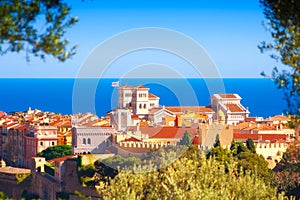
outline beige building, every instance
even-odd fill
[[[220,143],[223,148],[230,148],[231,143],[233,139],[233,128],[231,125],[215,124],[207,125],[209,124],[199,124],[200,148],[204,150],[207,150],[213,147],[216,142],[217,137],[219,137],[219,139]]]
[[[25,151],[24,152],[24,165],[27,167],[31,166],[32,157],[34,157],[38,155],[36,154],[50,147],[58,145],[57,144],[58,139],[57,132],[57,128],[52,126],[44,126],[34,125],[28,127],[28,132],[26,136],[24,138]]]
[[[105,152],[107,148],[111,147],[113,135],[114,135],[115,131],[113,128],[109,127],[92,127],[78,126],[74,126],[72,129],[72,153],[75,154],[96,154],[105,153]]]
[[[249,114],[248,108],[245,108],[240,102],[242,98],[237,94],[215,94],[211,96],[211,104],[212,108],[215,112],[214,119],[221,123],[234,125],[239,123],[240,122],[245,121],[246,118],[248,118]]]

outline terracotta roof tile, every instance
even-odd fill
[[[192,142],[193,145],[200,145],[200,139],[198,135],[195,135],[195,136]]]
[[[282,134],[249,134],[239,133],[235,132],[234,134],[233,132],[233,139],[243,140],[247,140],[249,138],[253,140],[258,140],[260,136],[262,139],[263,140],[268,140],[273,141],[286,140],[287,136],[288,135]]]
[[[127,142],[141,142],[141,141],[133,137],[129,137],[131,138],[128,138],[122,141]]]
[[[186,128],[168,127],[160,127],[160,128],[156,134],[149,137],[152,138],[182,138],[185,132],[188,131],[190,134],[192,139],[197,133],[197,128]]]
[[[223,104],[230,110],[228,111],[235,112],[244,112],[244,111],[241,107],[236,104]]]
[[[202,106],[166,106],[165,108],[170,111],[176,113],[181,113],[186,111],[201,112],[214,112],[210,107]]]
[[[49,163],[60,162],[67,160],[67,159],[76,157],[76,155],[68,155],[66,156],[65,156],[57,158],[52,159],[48,161]]]
[[[286,116],[281,115],[278,115],[271,117],[266,120],[268,121],[289,121],[289,118]]]
[[[148,89],[148,88],[142,85],[139,85],[134,88],[141,89]]]
[[[159,99],[159,97],[151,93],[149,93],[148,96],[149,99]]]
[[[222,98],[237,98],[235,94],[220,94],[218,95]]]

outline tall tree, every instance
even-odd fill
[[[269,43],[263,41],[259,47],[262,52],[269,51],[272,58],[276,59],[289,68],[285,70],[280,71],[275,67],[270,77],[273,79],[278,88],[283,89],[288,106],[288,114],[300,115],[300,58],[300,0],[260,0],[260,4],[262,5],[264,14],[268,22],[266,27],[271,33],[273,41]],[[267,76],[263,71],[262,75]]]
[[[51,55],[60,61],[64,61],[75,54],[76,45],[67,50],[67,46],[69,42],[65,37],[66,29],[71,27],[78,21],[77,17],[72,17],[70,14],[70,7],[61,0],[3,0],[0,3],[0,56],[9,52],[15,52],[26,51],[26,58],[29,62],[30,55],[37,56],[44,60],[46,54]]]
[[[249,150],[253,153],[256,153],[256,151],[254,143],[252,139],[250,138],[249,137],[246,141],[246,145]]]
[[[60,157],[70,155],[72,154],[72,150],[71,146],[67,145],[59,145],[55,146],[49,147],[48,148],[38,153],[38,156],[41,156],[46,158],[46,160],[51,160],[51,159]]]
[[[190,136],[190,134],[187,130],[184,134],[184,135],[180,141],[179,144],[180,145],[190,146],[192,142]]]

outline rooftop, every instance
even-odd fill
[[[237,98],[236,94],[220,94],[218,95],[222,98]]]
[[[244,112],[244,111],[239,105],[235,104],[224,104],[228,109],[230,112]]]
[[[22,174],[31,173],[31,170],[30,169],[18,168],[13,167],[9,166],[5,166],[7,167],[0,168],[0,173],[16,174]]]

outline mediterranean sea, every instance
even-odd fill
[[[42,78],[38,79],[20,78],[2,78],[0,81],[1,88],[0,107],[0,111],[10,112],[19,111],[24,111],[31,107],[31,109],[39,109],[43,111],[51,111],[56,113],[71,114],[75,111],[73,107],[74,98],[80,98],[84,99],[93,97],[91,101],[94,107],[94,111],[98,116],[103,116],[109,111],[117,106],[117,87],[112,87],[112,82],[120,81],[120,86],[127,84],[134,86],[142,84],[150,88],[149,92],[160,97],[160,105],[201,105],[206,106],[210,104],[210,97],[212,93],[218,92],[237,93],[242,97],[241,104],[249,108],[250,116],[260,116],[264,118],[275,115],[282,114],[286,108],[286,103],[283,99],[283,92],[277,89],[272,80],[261,78],[236,78],[214,79],[120,79],[109,78],[101,79],[83,79],[57,78]],[[73,96],[76,89],[73,85],[78,84],[84,84],[82,95]],[[224,91],[220,88],[211,89],[217,81],[224,83]],[[92,110],[86,110],[87,106],[82,106],[82,110],[77,108],[75,112],[93,112]],[[86,93],[92,90],[92,94],[87,97]],[[193,91],[194,95],[193,99],[189,91]]]

